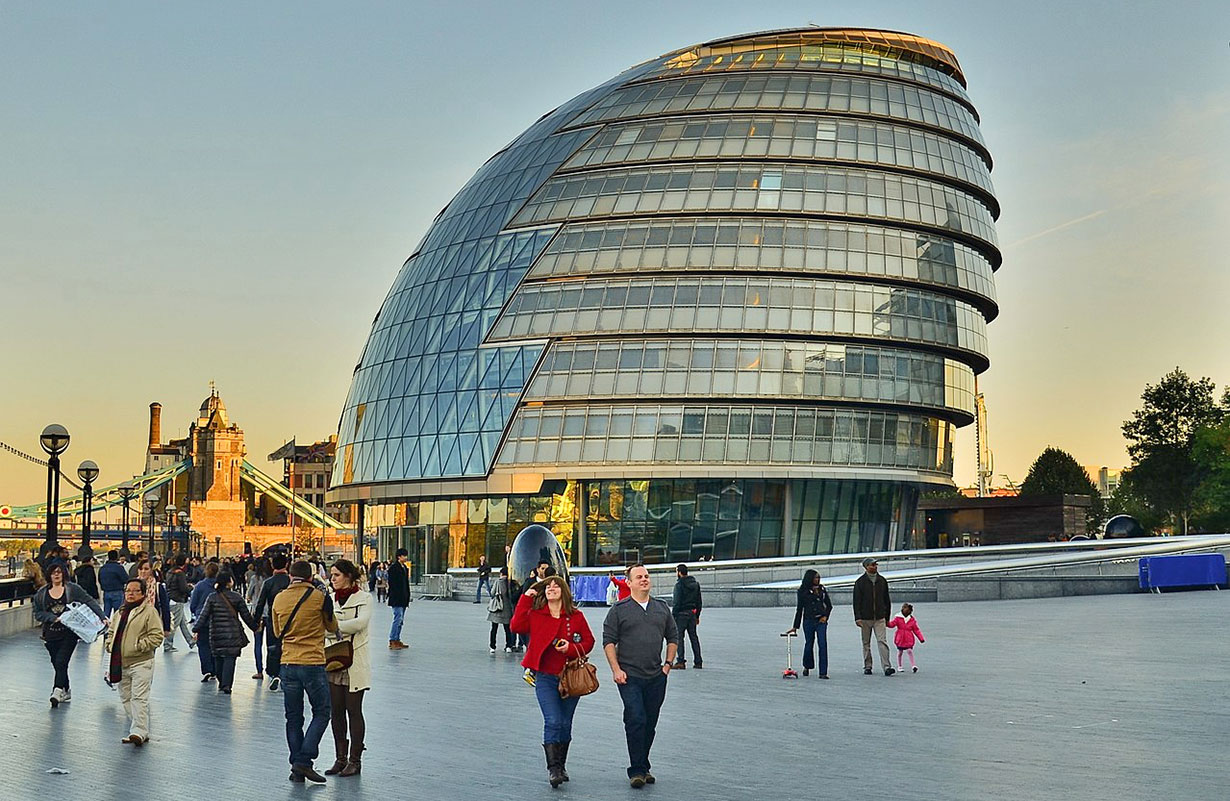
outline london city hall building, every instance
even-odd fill
[[[549,525],[577,565],[838,553],[905,546],[919,493],[930,485],[951,486],[953,429],[974,422],[974,376],[988,367],[986,325],[997,313],[992,273],[999,264],[989,158],[956,56],[942,45],[913,35],[873,30],[807,28],[739,36],[685,48],[638,65],[552,110],[486,162],[440,214],[398,275],[373,324],[341,415],[331,502],[363,503],[368,524],[378,527],[382,552],[404,545],[427,573],[476,562],[481,553],[501,564],[504,546],[529,521]]]

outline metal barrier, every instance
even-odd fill
[[[32,597],[35,593],[34,580],[27,578],[17,578],[13,579],[0,580],[0,602],[11,606]]]
[[[447,574],[424,574],[423,579],[424,590],[420,598],[430,600],[452,599],[452,577]]]

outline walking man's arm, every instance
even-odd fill
[[[613,675],[613,679],[616,684],[625,684],[627,680],[627,674],[621,669],[617,659],[616,646],[613,642],[604,646],[604,652]]]

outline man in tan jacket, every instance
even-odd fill
[[[330,596],[310,583],[314,572],[307,561],[296,561],[289,569],[290,584],[275,596],[272,607],[272,624],[274,636],[281,642],[281,688],[283,693],[287,740],[290,753],[291,773],[288,779],[300,784],[307,780],[323,784],[326,779],[314,770],[312,763],[318,755],[320,741],[330,721],[331,705],[325,666],[324,644],[326,632],[336,631],[338,626]],[[313,718],[304,732],[304,692],[308,697]]]
[[[140,747],[149,741],[150,718],[149,700],[154,668],[154,655],[164,638],[160,615],[153,605],[146,603],[145,584],[139,579],[130,579],[124,587],[124,605],[112,614],[105,642],[106,650],[110,653],[108,679],[111,684],[118,683],[121,701],[130,721],[130,734],[121,741]]]

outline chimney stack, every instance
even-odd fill
[[[161,445],[161,432],[160,428],[161,404],[157,402],[150,403],[149,436],[149,449],[151,450]]]

